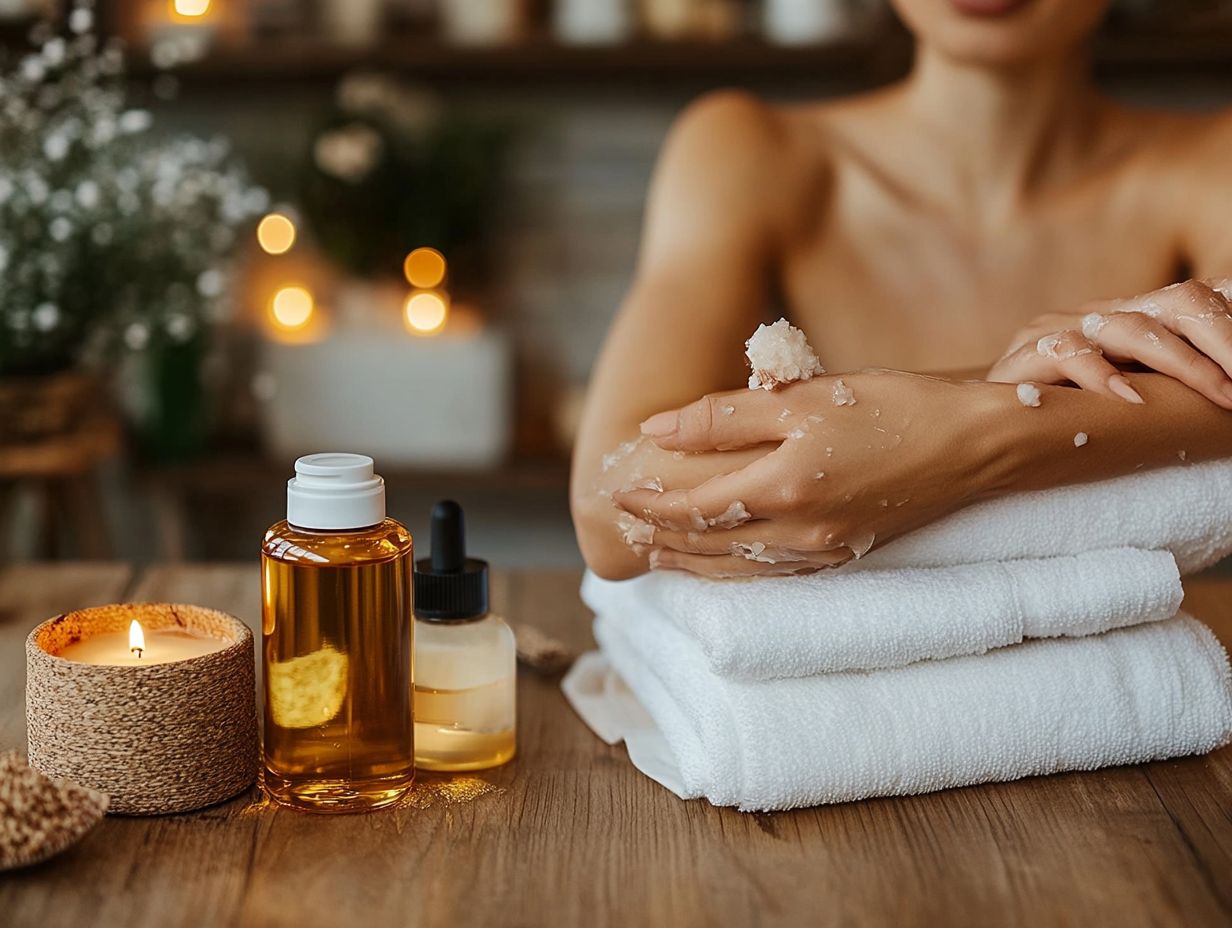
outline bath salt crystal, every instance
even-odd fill
[[[1145,335],[1146,340],[1156,347],[1161,347],[1161,340],[1157,334],[1153,332],[1147,332]]]
[[[650,523],[626,513],[620,513],[617,518],[617,526],[621,530],[623,542],[630,547],[653,544],[655,527]]]
[[[789,433],[788,437],[792,439],[797,440],[804,438],[807,433],[804,429],[797,428]]]
[[[626,458],[636,450],[643,440],[640,437],[621,444],[614,450],[603,456],[602,461],[602,472],[606,473]]]
[[[761,324],[746,344],[746,353],[752,372],[749,381],[750,389],[772,390],[778,386],[798,381],[806,381],[825,372],[818,358],[808,343],[804,333],[782,318],[771,325]]]
[[[1059,337],[1055,335],[1048,335],[1040,338],[1037,342],[1036,347],[1037,354],[1043,357],[1055,359],[1059,357],[1057,347],[1060,341]]]
[[[1081,447],[1087,444],[1089,436],[1084,432],[1081,431],[1075,434],[1073,441],[1075,447]]]
[[[1187,451],[1183,450],[1179,450],[1177,455],[1180,461],[1185,462],[1187,461]]]
[[[1034,384],[1028,383],[1019,383],[1016,388],[1017,397],[1020,403],[1025,407],[1039,407],[1041,404],[1041,392]]]
[[[832,401],[835,406],[852,406],[856,404],[856,399],[854,393],[848,385],[847,386],[841,378],[834,383],[832,395]]]
[[[741,500],[737,500],[732,502],[726,510],[716,518],[707,521],[703,520],[703,528],[710,527],[730,528],[738,526],[750,520],[751,516]]]
[[[730,405],[725,405],[721,407],[721,414],[725,416],[729,416],[733,414],[735,410],[734,406]]]
[[[1090,339],[1094,340],[1102,329],[1107,324],[1108,318],[1104,315],[1096,312],[1092,312],[1083,317],[1081,324],[1081,330],[1084,336]]]

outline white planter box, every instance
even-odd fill
[[[428,469],[485,469],[501,465],[508,451],[512,433],[512,357],[507,338],[495,330],[463,335],[443,334],[421,338],[393,331],[339,331],[322,341],[303,345],[263,341],[260,398],[266,445],[271,453],[285,460],[316,451],[346,451],[371,455],[380,466]]]

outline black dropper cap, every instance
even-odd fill
[[[414,610],[417,617],[434,621],[458,621],[483,617],[488,611],[489,595],[488,562],[466,556],[464,516],[461,506],[450,499],[436,503],[431,516],[431,557],[417,561],[414,576]]]

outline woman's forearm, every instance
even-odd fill
[[[977,404],[989,430],[986,494],[995,495],[1109,478],[1136,471],[1232,455],[1232,414],[1171,377],[1153,373],[1126,375],[1146,402],[1142,405],[1118,401],[1076,388],[1042,386],[1040,407],[1025,407],[1017,402],[1014,385],[972,384],[975,389],[994,393]]]

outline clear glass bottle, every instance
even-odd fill
[[[488,611],[488,565],[484,561],[466,557],[463,514],[457,503],[443,500],[432,512],[432,558],[417,561],[415,574],[416,628],[414,702],[416,765],[424,770],[457,771],[485,769],[508,762],[516,754],[516,652],[514,635],[504,620]]]
[[[413,590],[413,539],[405,527],[384,515],[384,481],[373,473],[373,460],[358,454],[316,454],[297,460],[295,477],[288,483],[288,518],[268,529],[262,547],[263,646],[265,705],[264,746],[264,785],[271,798],[290,807],[317,812],[354,812],[379,808],[398,801],[414,781],[412,704]]]

